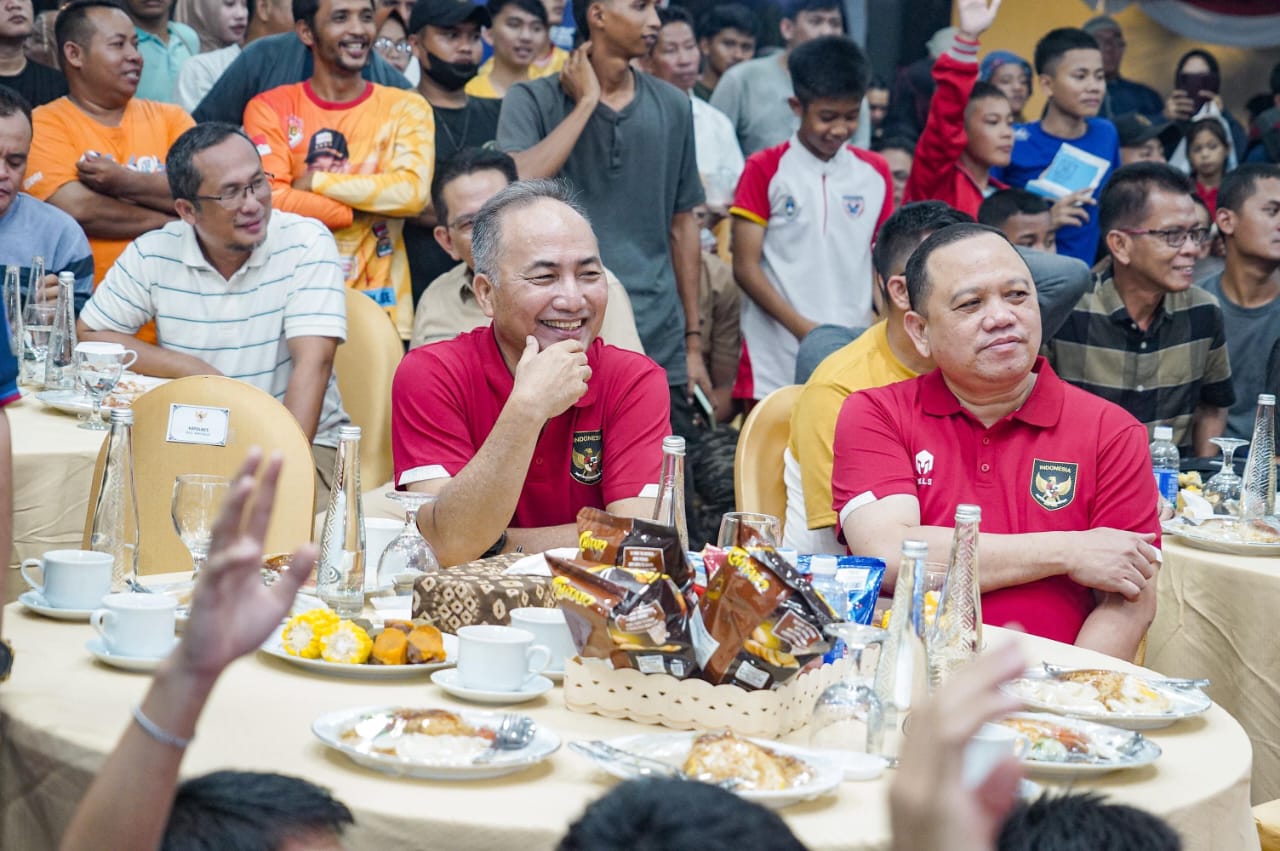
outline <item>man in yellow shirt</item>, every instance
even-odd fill
[[[314,71],[312,79],[275,88],[254,97],[245,109],[244,127],[262,155],[264,170],[272,176],[273,205],[280,209],[319,219],[334,232],[347,286],[363,291],[388,311],[406,341],[414,322],[410,272],[402,236],[405,217],[417,216],[428,204],[434,159],[434,117],[430,106],[418,92],[382,86],[365,81],[360,74],[371,56],[375,30],[373,0],[295,0],[297,34],[313,53]]]
[[[547,7],[539,0],[489,0],[487,7],[492,20],[484,32],[493,49],[493,55],[479,69],[476,77],[467,84],[466,93],[474,97],[501,99],[516,82],[548,76],[561,70],[568,55],[563,49],[551,44],[549,38],[549,21]]]
[[[969,216],[938,201],[923,201],[901,207],[881,227],[873,253],[874,274],[885,318],[823,360],[809,377],[792,413],[789,445],[784,454],[784,478],[788,494],[784,534],[785,544],[803,553],[846,553],[846,548],[837,538],[838,517],[833,509],[831,484],[835,425],[844,401],[853,392],[913,378],[934,368],[931,360],[921,357],[904,329],[903,318],[910,309],[904,274],[907,262],[916,247],[932,233],[951,224],[973,221]],[[1044,335],[1051,336],[1066,318],[1082,293],[1091,285],[1089,268],[1072,258],[1019,248],[1018,252],[1029,267],[1035,281]]]

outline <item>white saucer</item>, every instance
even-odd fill
[[[559,668],[561,669],[553,670],[549,669],[542,672],[541,676],[557,684],[563,682],[565,674],[564,668]]]
[[[51,606],[39,592],[33,589],[19,594],[18,601],[30,610],[47,617],[59,620],[87,622],[95,609],[77,609],[59,608]]]
[[[555,685],[545,676],[533,676],[525,688],[518,691],[492,691],[463,687],[458,681],[458,673],[455,668],[434,671],[431,676],[432,681],[453,696],[469,701],[490,704],[511,704],[529,701],[549,691]]]
[[[92,638],[86,642],[85,647],[96,659],[104,663],[124,670],[136,672],[154,672],[164,660],[168,657],[169,653],[156,657],[146,657],[126,656],[112,653],[106,646],[101,638]],[[179,640],[174,637],[174,647]]]

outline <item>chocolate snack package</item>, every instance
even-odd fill
[[[596,508],[584,507],[577,516],[577,527],[579,535],[579,559],[592,562],[657,573],[666,573],[692,603],[691,591],[693,576],[679,542],[679,538],[674,528],[638,518],[616,516]]]
[[[806,664],[830,650],[831,644],[824,627],[839,620],[824,600],[810,588],[809,583],[771,548],[728,548],[723,565],[708,581],[708,589],[701,602],[701,622],[694,621],[694,644],[703,678],[714,684],[736,684],[748,690],[774,688],[799,673]]]
[[[690,610],[683,594],[665,574],[608,565],[599,565],[578,559],[564,559],[547,555],[553,574],[552,593],[565,615],[575,645],[583,658],[607,658],[614,668],[634,668],[644,673],[667,673],[681,680],[697,672],[689,630]]]

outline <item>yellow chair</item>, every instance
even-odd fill
[[[191,472],[233,477],[252,445],[283,453],[284,461],[276,503],[267,535],[267,552],[290,551],[311,539],[315,483],[314,462],[310,444],[291,412],[272,396],[244,382],[220,376],[196,376],[177,379],[147,392],[134,401],[133,445],[139,516],[139,572],[143,574],[164,573],[191,569],[191,555],[175,531],[171,516],[171,501],[175,476]],[[167,441],[171,404],[229,409],[229,426],[225,447]],[[107,446],[105,440],[94,470],[82,545],[87,549]]]
[[[785,523],[786,505],[786,490],[783,478],[783,454],[788,444],[792,410],[802,390],[803,385],[791,385],[775,390],[753,407],[742,426],[735,455],[735,499],[738,510],[771,514],[779,518],[780,522]]]
[[[1280,851],[1280,798],[1255,806],[1252,810],[1259,835],[1261,851]]]
[[[393,476],[391,440],[391,385],[396,370],[404,354],[404,347],[396,328],[385,311],[361,291],[348,290],[346,299],[347,319],[347,340],[337,348],[334,369],[344,408],[354,424],[361,427],[361,481],[371,486],[389,482]]]

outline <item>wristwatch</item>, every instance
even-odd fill
[[[14,651],[11,643],[3,639],[0,639],[0,684],[8,679],[10,675],[14,658]]]

